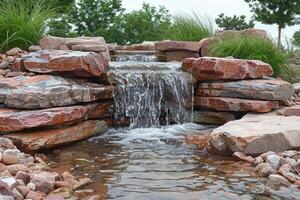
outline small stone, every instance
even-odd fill
[[[300,176],[300,159],[295,163],[294,168],[294,169]]]
[[[14,200],[14,197],[12,196],[1,195],[0,198],[1,196],[1,200]]]
[[[286,178],[278,174],[271,174],[269,177],[269,179],[273,182],[277,184],[282,184],[286,186],[290,186],[291,184]]]
[[[16,179],[17,185],[18,186],[26,186],[23,180],[20,179]]]
[[[0,70],[0,75],[4,77],[5,76],[7,72],[5,70],[1,69]]]
[[[75,179],[75,177],[70,173],[66,171],[61,174],[61,175],[64,181],[71,182],[73,182]]]
[[[286,151],[282,153],[282,156],[285,157],[292,157],[298,155],[298,151],[292,150],[288,150],[290,151]]]
[[[54,189],[55,178],[51,173],[47,172],[43,172],[36,174],[38,173],[31,174],[30,181],[35,184],[36,188],[36,191],[39,191],[43,193],[48,193]]]
[[[268,152],[262,154],[258,157],[264,158],[263,159],[265,162],[267,158],[267,156],[272,155],[276,155],[276,153],[272,151],[268,151]]]
[[[284,164],[288,164],[294,166],[296,164],[296,160],[295,160],[291,158],[287,157],[283,159],[282,162]]]
[[[21,193],[20,195],[20,192],[15,188],[11,191],[15,194],[14,195],[15,200],[23,200],[23,197]]]
[[[10,149],[14,149],[16,148],[14,144],[13,144],[11,140],[6,138],[0,137],[0,149],[5,150]]]
[[[101,196],[99,195],[93,195],[86,197],[81,200],[100,200],[101,198]]]
[[[259,156],[255,158],[253,162],[253,165],[256,166],[264,162],[264,159],[261,157]]]
[[[26,186],[31,190],[35,191],[36,189],[36,185],[35,184],[30,182],[30,184],[29,182]]]
[[[278,173],[282,174],[283,171],[288,172],[290,172],[292,168],[291,165],[287,164],[283,164],[278,171]]]
[[[0,172],[2,172],[6,170],[7,168],[7,166],[1,163],[0,164]]]
[[[0,197],[2,195],[13,196],[13,194],[9,187],[8,188],[7,184],[1,181],[0,182]]]
[[[16,175],[15,178],[18,179],[22,180],[25,184],[28,184],[30,180],[30,174],[23,171],[19,171]]]
[[[6,52],[7,55],[9,56],[13,56],[17,55],[17,54],[22,52],[22,50],[21,49],[16,47],[17,48],[13,48]]]
[[[30,189],[28,187],[24,186],[16,186],[16,188],[23,197],[27,197],[26,196],[30,191]]]
[[[61,187],[63,188],[59,188],[49,193],[52,194],[56,194],[62,196],[64,198],[70,198],[72,196],[73,190],[71,188],[67,187]]]
[[[233,157],[246,162],[253,163],[255,159],[254,158],[250,156],[246,156],[244,153],[240,152],[235,152],[233,155]]]
[[[22,157],[22,153],[17,149],[8,149],[4,151],[2,157],[2,162],[7,165],[19,164],[20,162],[20,158]]]
[[[3,177],[5,178],[0,178],[0,181],[4,183],[11,189],[13,189],[16,185],[16,179],[13,177]]]
[[[15,175],[20,171],[24,172],[29,173],[29,171],[28,167],[25,166],[21,164],[13,164],[15,165],[11,165],[7,166],[7,170],[13,175]]]
[[[12,175],[7,171],[9,170],[5,170],[1,172],[0,173],[0,177],[12,177]]]
[[[272,168],[270,164],[268,163],[262,163],[258,165],[257,165],[255,169],[255,171],[259,173],[261,175],[265,177],[267,177],[271,174],[276,174],[276,170]]]
[[[282,171],[281,174],[283,176],[288,180],[291,182],[295,182],[298,178],[297,175],[294,174],[290,172],[284,171]]]
[[[276,155],[268,155],[266,159],[266,162],[270,164],[273,169],[277,170],[279,169],[281,164],[280,161],[280,157]]]
[[[66,187],[71,187],[71,183],[66,181],[56,181],[55,184],[55,188]]]
[[[9,67],[9,62],[3,61],[5,62],[0,63],[0,69],[5,69]]]
[[[73,184],[73,188],[72,186],[73,190],[75,190],[80,189],[93,182],[91,180],[90,178],[82,178],[84,179],[80,179],[79,181],[74,181]]]
[[[31,191],[26,195],[26,199],[37,200],[42,200],[47,196],[45,194],[40,192]]]
[[[78,190],[74,192],[74,195],[80,199],[82,199],[87,196],[93,194],[95,191],[92,189],[87,189],[83,190]]]
[[[33,45],[31,46],[30,46],[28,50],[30,51],[28,52],[35,52],[43,49],[38,45]]]
[[[51,194],[47,196],[46,199],[47,200],[64,200],[64,198],[60,195],[55,194]]]

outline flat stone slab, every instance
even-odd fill
[[[33,52],[26,55],[22,57],[24,67],[29,71],[37,73],[48,73],[61,74],[66,76],[89,77],[100,77],[103,72],[108,68],[108,64],[109,60],[101,53],[89,52],[76,51],[64,50],[40,50],[42,51]]]
[[[229,122],[213,131],[210,138],[210,141],[215,148],[221,153],[236,152],[242,152],[246,154],[259,154],[270,151],[280,152],[292,149],[300,149],[300,117],[296,116],[286,117],[281,115],[277,115],[276,112],[265,114],[248,114],[239,120]]]
[[[246,60],[226,58],[202,57],[197,59],[193,59],[187,58],[189,59],[183,61],[183,70],[184,70],[192,74],[196,79],[200,81],[215,80],[235,80],[250,79],[261,78],[265,76],[272,76],[273,72],[272,67],[268,64],[261,61],[255,60]]]
[[[0,131],[3,135],[6,132],[18,131],[31,128],[64,125],[73,123],[81,121],[88,119],[102,119],[110,116],[110,109],[113,103],[91,103],[93,104],[71,106],[67,107],[59,107],[46,109],[36,110],[21,110],[6,108],[0,108]]]
[[[236,118],[234,114],[229,112],[222,112],[204,111],[194,111],[193,114],[193,121],[194,123],[198,123],[217,124],[222,124],[222,125],[230,121],[236,120]]]
[[[195,96],[194,99],[194,106],[206,109],[210,109],[218,111],[225,111],[246,112],[253,112],[264,113],[269,112],[274,109],[276,109],[279,107],[279,103],[276,101],[268,101],[254,100],[240,99],[234,98],[212,97],[201,97]]]
[[[267,100],[278,100],[285,101],[291,98],[294,94],[294,89],[293,85],[285,81],[276,79],[256,79],[254,80],[246,80],[231,82],[226,82],[204,83],[199,83],[197,88],[196,95],[199,96],[225,97],[240,98],[248,99]]]
[[[2,79],[0,81],[0,102],[3,103],[7,106],[13,108],[33,109],[48,108],[73,105],[81,103],[94,102],[92,101],[112,99],[114,90],[114,86],[91,83],[83,79],[71,79],[50,75],[41,75],[39,76],[27,77],[21,76],[12,78]]]
[[[159,41],[161,42],[156,42],[154,46],[154,49],[158,51],[182,51],[182,50],[186,51],[199,52],[202,45],[202,44],[198,42],[180,41]]]
[[[102,133],[108,129],[107,125],[104,121],[94,120],[88,120],[90,121],[79,122],[81,123],[70,125],[72,126],[60,128],[47,130],[40,130],[29,132],[19,132],[14,134],[6,135],[4,137],[11,139],[16,146],[24,151],[31,152],[43,149],[48,149],[73,142],[78,141],[94,136],[94,135]]]
[[[300,107],[298,104],[297,106],[289,107],[285,107],[277,111],[278,114],[286,116],[299,116],[300,118]]]

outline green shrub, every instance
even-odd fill
[[[206,38],[212,36],[213,32],[213,27],[211,22],[208,18],[202,17],[201,17],[195,13],[191,15],[187,14],[178,14],[173,17],[173,24],[167,34],[164,38],[167,39],[175,40],[180,41],[199,41],[204,38]]]
[[[50,17],[54,16],[56,10],[51,2],[53,1],[45,0],[2,0],[0,4],[0,50],[3,51],[13,47],[26,48],[31,45],[37,43],[39,39],[43,36],[46,26],[46,22]]]
[[[274,76],[279,76],[289,81],[293,82],[295,78],[295,73],[290,67],[289,69],[287,60],[288,56],[285,52],[277,48],[275,44],[269,39],[258,37],[250,36],[234,37],[228,35],[219,42],[211,46],[210,51],[211,55],[217,57],[227,57],[231,56],[238,59],[251,59],[260,60],[267,63],[271,65],[274,71]]]

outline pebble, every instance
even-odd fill
[[[271,181],[276,183],[277,184],[282,184],[286,186],[290,186],[291,184],[286,178],[278,174],[271,174],[269,177],[269,178]]]
[[[266,158],[266,163],[269,163],[273,169],[277,170],[279,169],[281,165],[280,161],[280,157],[276,155],[268,155]]]
[[[28,52],[35,52],[43,49],[38,45],[33,45],[31,46],[30,46],[28,50],[30,51]]]
[[[36,189],[36,185],[35,184],[30,182],[30,184],[29,182],[26,186],[31,190],[35,191]]]
[[[26,196],[26,199],[38,200],[42,200],[45,199],[46,195],[45,194],[40,192],[36,192],[31,190]]]
[[[255,169],[255,171],[256,171],[261,175],[265,177],[267,177],[271,174],[276,174],[276,170],[272,168],[270,164],[268,163],[262,163],[258,165],[257,165]]]
[[[256,166],[264,162],[264,159],[261,157],[259,156],[255,158],[253,164],[255,166]]]
[[[23,197],[24,197],[29,193],[30,189],[28,187],[24,186],[16,186],[16,188]]]
[[[99,195],[93,195],[86,197],[81,200],[100,200],[101,198],[101,196]]]
[[[15,178],[18,179],[22,180],[25,184],[28,184],[30,180],[30,173],[22,172],[24,171],[20,171],[16,174]]]
[[[240,152],[235,152],[233,155],[233,157],[239,160],[245,161],[246,162],[253,163],[254,162],[254,158],[250,156],[246,156],[244,153]]]
[[[258,157],[264,158],[263,159],[265,162],[267,158],[267,156],[272,155],[276,155],[276,153],[272,151],[268,151],[268,152],[262,154]]]
[[[16,185],[16,179],[13,177],[2,177],[4,178],[0,178],[0,182],[1,181],[7,185],[10,189],[13,189]]]
[[[63,188],[59,188],[49,193],[52,194],[56,194],[62,196],[64,198],[70,198],[72,196],[73,190],[69,187],[61,187]]]
[[[25,166],[21,164],[13,164],[15,165],[11,165],[7,166],[7,170],[13,175],[15,175],[19,172],[21,171],[24,172],[29,173],[29,171],[28,167]]]
[[[2,157],[2,163],[6,164],[7,165],[19,164],[20,162],[20,157],[22,157],[22,153],[17,149],[8,149],[4,151]]]
[[[5,69],[9,67],[9,62],[5,61],[1,63],[0,64],[0,69]]]
[[[300,159],[295,163],[294,168],[294,169],[300,176]]]
[[[72,188],[75,190],[80,189],[93,182],[91,180],[90,178],[82,178],[84,179],[80,179],[79,181],[74,181],[73,184]]]

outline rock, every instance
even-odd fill
[[[300,175],[300,159],[299,159],[294,166],[295,167],[293,167],[296,172]]]
[[[55,126],[69,124],[89,119],[99,119],[109,117],[111,116],[110,111],[112,103],[92,103],[92,104],[72,106],[66,107],[60,107],[38,110],[20,110],[5,108],[0,108],[0,130],[4,132],[19,131],[25,129],[35,128],[38,127]]]
[[[261,29],[250,28],[248,29],[243,30],[239,31],[229,30],[224,30],[218,31],[215,35],[215,36],[220,38],[225,39],[229,36],[234,37],[248,36],[249,37],[256,37],[267,38],[267,33],[266,31]]]
[[[78,180],[80,181],[74,181],[73,183],[73,187],[72,185],[73,190],[81,189],[87,185],[93,182],[91,180],[90,178],[84,178],[82,179]]]
[[[7,165],[19,164],[21,159],[23,158],[23,154],[17,149],[8,149],[3,152],[2,162]]]
[[[290,186],[291,185],[289,181],[284,177],[278,174],[271,174],[269,177],[269,179],[273,182],[277,184],[281,184],[286,186]]]
[[[4,135],[14,141],[17,146],[24,151],[29,152],[35,151],[43,149],[48,149],[65,144],[77,141],[102,133],[108,129],[107,124],[103,121],[94,120],[86,121],[71,125],[72,126],[54,129],[44,130],[38,130],[24,133],[22,132],[14,133],[16,134]]]
[[[12,176],[7,170],[3,170],[5,171],[0,172],[0,177],[12,177]]]
[[[290,172],[292,168],[292,166],[288,164],[284,164],[279,168],[278,173],[282,174],[283,171],[288,172]]]
[[[65,43],[68,39],[69,38],[65,38],[50,36],[46,36],[42,38],[39,42],[40,47],[45,50],[50,49],[59,49],[59,47]]]
[[[216,37],[208,37],[210,38],[205,38],[200,41],[199,43],[201,44],[200,55],[202,57],[212,56],[211,51],[210,53],[210,49],[212,46],[214,44],[221,41],[220,38]]]
[[[65,45],[61,45],[59,48],[59,50],[71,50]]]
[[[51,192],[50,194],[52,195],[56,194],[54,195],[59,195],[63,197],[64,198],[70,198],[72,196],[73,190],[71,188],[67,187],[61,187],[63,188],[59,188]]]
[[[30,189],[28,187],[24,186],[16,186],[16,188],[23,197],[27,197],[26,196],[30,191]]]
[[[276,174],[276,170],[274,168],[273,169],[269,163],[260,163],[262,164],[258,164],[255,169],[255,171],[259,173],[262,176],[267,177],[272,174]]]
[[[263,158],[259,156],[255,158],[253,162],[253,165],[256,166],[264,162]]]
[[[82,199],[83,200],[100,200],[101,198],[101,196],[99,195],[90,195],[92,196],[88,196]]]
[[[74,80],[57,76],[47,75],[39,75],[41,76],[25,77],[18,77],[0,80],[0,102],[1,102],[12,108],[18,108],[33,109],[57,107],[73,105],[90,102],[98,100],[104,100],[111,99],[113,95],[114,87],[112,86],[106,86],[99,84],[94,83],[90,83],[85,80],[79,79]]]
[[[95,191],[92,189],[85,189],[83,190],[76,190],[74,193],[75,196],[80,199],[84,199],[83,198],[88,196],[94,193]]]
[[[22,52],[22,50],[21,49],[16,47],[17,48],[13,48],[7,51],[6,54],[9,56],[13,56],[17,55],[17,54]]]
[[[6,138],[0,137],[0,150],[1,152],[8,149],[14,149],[16,148],[14,144],[13,145],[12,141]]]
[[[267,160],[267,156],[271,155],[275,155],[277,154],[273,151],[268,151],[263,153],[258,157],[261,157],[265,162]]]
[[[280,166],[281,166],[280,161],[280,157],[276,155],[271,155],[267,156],[266,162],[270,164],[273,169],[278,170],[279,170]]]
[[[191,69],[193,65],[193,63],[198,59],[196,58],[187,58],[183,60],[182,63],[182,69],[183,71],[187,71]]]
[[[299,93],[300,91],[300,83],[297,83],[293,84],[294,90],[295,88],[295,93]]]
[[[212,144],[218,151],[223,152],[229,151],[230,152],[240,151],[246,154],[258,154],[269,151],[273,151],[277,152],[284,151],[290,149],[296,149],[300,147],[299,134],[300,133],[298,124],[300,123],[300,118],[292,116],[290,117],[279,116],[273,112],[266,114],[248,114],[242,118],[242,119],[230,122],[214,130],[211,135],[210,140]]]
[[[59,73],[63,75],[75,76],[80,77],[100,77],[101,75],[108,66],[108,60],[105,56],[100,53],[88,52],[71,51],[53,50],[41,50],[43,51],[33,52],[28,54],[22,57],[24,66],[28,71],[39,73]]]
[[[290,99],[294,94],[294,90],[292,84],[282,80],[274,79],[256,79],[254,80],[246,80],[231,82],[226,82],[204,83],[199,83],[197,88],[196,95],[197,96],[223,97],[240,98],[245,99],[268,100],[280,100],[284,101]]]
[[[10,173],[13,175],[15,175],[20,171],[27,173],[29,173],[29,171],[28,167],[25,166],[21,164],[13,164],[15,165],[11,165],[7,166],[7,169],[9,172]]]
[[[3,61],[4,62],[0,63],[0,69],[5,69],[9,67],[9,62]],[[2,73],[1,75],[3,75]]]
[[[254,158],[250,156],[246,156],[244,153],[240,152],[235,152],[233,155],[233,157],[239,160],[241,160],[247,162],[252,163],[256,160]]]
[[[7,166],[0,162],[0,172],[2,172],[6,170]],[[0,154],[2,154],[1,152]]]
[[[42,50],[42,48],[38,45],[33,45],[31,46],[30,46],[28,50],[30,51],[28,52],[34,52]]]
[[[0,198],[2,194],[3,195],[8,196],[13,196],[13,193],[10,189],[8,185],[0,180]]]
[[[245,99],[230,98],[216,97],[201,97],[195,96],[194,99],[194,106],[204,109],[210,109],[218,111],[225,111],[246,112],[253,112],[264,113],[269,112],[274,109],[278,108],[279,106],[278,102],[274,101],[249,100]]]
[[[282,164],[288,164],[294,166],[296,164],[296,160],[295,160],[291,158],[287,157],[281,160]]]
[[[197,52],[188,51],[184,51],[180,50],[182,51],[178,51],[162,52],[156,52],[155,54],[160,62],[171,62],[175,61],[182,62],[184,59],[194,57],[194,58],[198,58],[199,57],[199,53]]]
[[[26,195],[26,199],[37,200],[44,200],[46,196],[45,194],[40,192],[31,191]]]
[[[16,179],[17,184],[15,185],[18,186],[26,186],[23,180],[19,179]]]
[[[61,175],[64,181],[66,181],[70,183],[74,181],[75,179],[75,177],[67,171],[66,171],[61,174]]]
[[[281,175],[291,182],[294,182],[299,179],[300,180],[299,176],[296,175],[290,172],[285,171],[281,171]]]
[[[245,60],[226,58],[202,57],[197,59],[197,60],[193,62],[192,67],[189,68],[185,67],[185,71],[190,72],[196,79],[200,81],[211,80],[237,80],[244,79],[261,78],[265,76],[272,76],[273,72],[272,68],[270,65],[258,60]]]
[[[55,184],[55,188],[66,187],[71,187],[71,183],[66,181],[56,181]]]
[[[51,194],[47,196],[45,200],[64,200],[64,198],[60,195],[55,194]]]
[[[51,173],[47,172],[42,172],[38,173],[35,173],[31,174],[30,182],[36,185],[36,191],[39,191],[46,194],[54,190],[55,182],[55,178]]]
[[[201,47],[201,43],[197,42],[178,41],[159,41],[161,42],[156,42],[154,46],[154,49],[158,51],[178,51],[182,50],[195,52],[199,52]]]
[[[89,51],[98,52],[105,52],[107,51],[107,47],[106,45],[102,45],[88,44],[79,44],[77,45],[73,45],[71,48],[72,50],[77,51],[84,51],[91,52]]]
[[[153,51],[154,49],[154,45],[152,44],[146,43],[142,43],[140,44],[134,44],[127,46],[125,46],[125,50],[136,51]]]
[[[234,114],[227,112],[222,112],[204,111],[194,111],[193,114],[193,121],[194,123],[198,123],[217,124],[224,124],[230,121],[236,120],[236,118]]]
[[[281,155],[281,156],[286,157],[293,157],[299,154],[299,152],[294,150],[290,150],[288,151],[284,151]]]
[[[15,200],[23,200],[23,197],[21,193],[20,195],[20,192],[15,188],[11,191],[15,194],[14,195]]]
[[[36,185],[35,184],[30,182],[31,183],[29,183],[25,186],[27,187],[31,190],[35,191],[36,189]]]
[[[9,189],[13,190],[12,189],[16,186],[16,179],[13,177],[0,177],[0,182],[1,182],[7,185]]]
[[[289,107],[285,107],[279,110],[278,113],[285,116],[300,116],[300,107],[298,104],[297,106]]]

